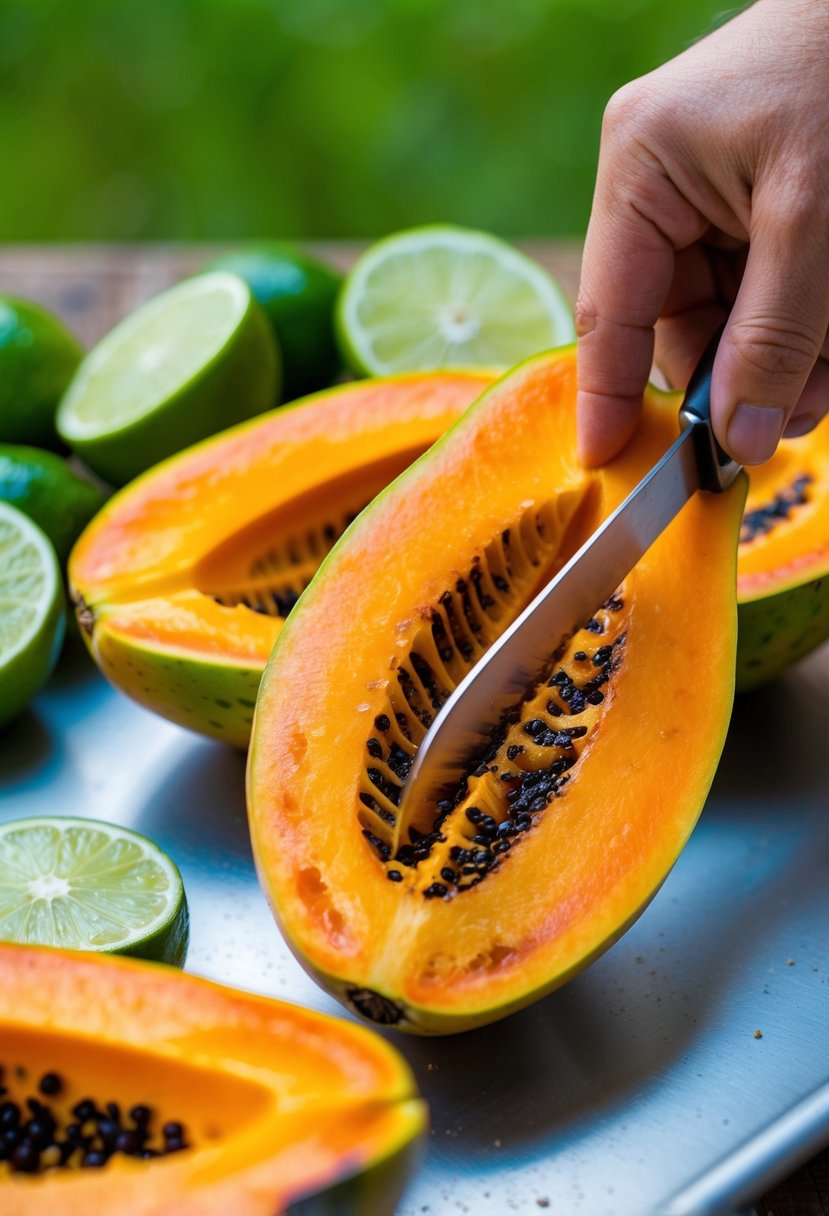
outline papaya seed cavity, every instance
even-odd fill
[[[485,754],[471,759],[466,776],[400,838],[398,823],[400,795],[418,748],[436,714],[475,662],[502,633],[552,572],[562,534],[554,503],[526,509],[514,525],[503,530],[421,617],[388,685],[386,706],[376,715],[368,738],[357,813],[364,837],[386,869],[389,882],[419,891],[425,900],[448,899],[477,885],[502,864],[548,805],[561,796],[603,711],[608,688],[622,661],[627,613],[618,593],[551,657],[547,672],[497,728]]]

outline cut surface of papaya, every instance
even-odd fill
[[[736,550],[746,479],[722,495],[696,494],[609,600],[570,639],[551,638],[549,666],[494,734],[489,750],[469,757],[463,779],[420,811],[404,840],[396,823],[400,791],[417,748],[438,708],[476,660],[673,442],[678,421],[653,394],[635,440],[610,466],[590,473],[575,458],[575,352],[566,349],[533,359],[497,382],[434,447],[374,502],[331,552],[280,636],[261,685],[248,763],[249,820],[259,874],[287,940],[310,973],[348,1006],[370,1020],[425,1034],[461,1030],[496,1019],[557,987],[613,942],[642,910],[670,870],[701,809],[723,745],[734,692]]]
[[[0,949],[0,1061],[3,1065],[4,1109],[19,1108],[18,1126],[30,1153],[0,1148],[0,1208],[5,1216],[35,1216],[47,1211],[76,1216],[103,1210],[113,1216],[267,1216],[316,1210],[391,1216],[425,1128],[425,1106],[416,1097],[407,1067],[391,1047],[363,1028],[289,1005],[229,989],[160,966],[45,949],[2,945]]]
[[[157,466],[115,496],[81,536],[70,558],[69,580],[81,627],[95,661],[113,684],[144,705],[183,726],[245,747],[261,672],[285,618],[335,540],[370,500],[430,445],[493,378],[485,373],[448,372],[407,375],[340,386],[230,429]]]

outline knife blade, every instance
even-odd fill
[[[426,803],[435,802],[467,769],[469,760],[485,750],[504,715],[538,681],[555,650],[602,606],[696,490],[723,491],[734,481],[741,468],[718,446],[710,423],[710,384],[721,329],[709,343],[693,374],[680,409],[681,432],[668,451],[497,640],[460,683],[437,714],[417,752],[402,791],[394,845],[407,838],[407,830]]]

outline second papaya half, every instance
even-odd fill
[[[423,373],[351,383],[304,399],[223,432],[158,465],[111,499],[78,541],[69,562],[70,588],[84,637],[98,666],[113,684],[150,709],[183,726],[241,747],[247,745],[261,673],[285,618],[335,540],[365,505],[448,427],[493,378],[485,373]]]
[[[486,752],[469,757],[464,777],[435,804],[425,805],[404,839],[397,825],[399,793],[426,729],[449,693],[538,590],[665,451],[676,434],[677,414],[652,394],[636,438],[610,466],[586,472],[575,457],[575,355],[568,350],[537,357],[496,383],[435,446],[371,504],[331,552],[281,633],[263,679],[255,716],[248,771],[250,821],[257,867],[282,929],[299,958],[324,986],[367,1019],[426,1034],[462,1030],[502,1017],[564,982],[617,938],[645,907],[673,865],[700,812],[720,755],[733,701],[736,641],[736,553],[746,487],[744,476],[724,495],[696,495],[606,603],[570,639],[550,638],[549,668],[496,732]]]

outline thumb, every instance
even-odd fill
[[[759,218],[752,237],[743,279],[717,355],[711,397],[712,422],[718,440],[734,459],[747,466],[762,463],[772,456],[788,422],[796,410],[820,354],[829,326],[829,240],[818,209],[795,208],[771,223]]]

